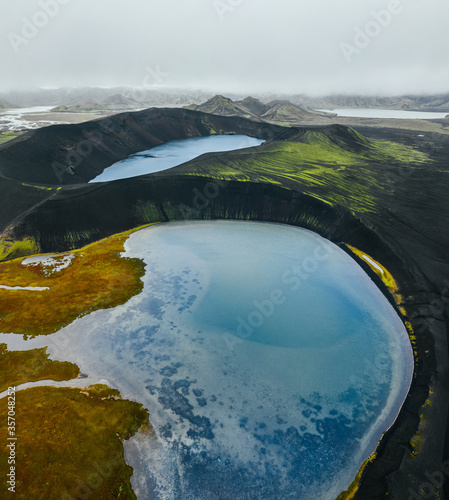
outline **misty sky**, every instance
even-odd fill
[[[27,87],[33,85],[45,87],[76,86],[169,86],[219,91],[327,94],[332,93],[374,93],[389,94],[449,92],[449,28],[449,0],[208,0],[2,0],[0,4],[0,50],[1,70],[0,89]]]

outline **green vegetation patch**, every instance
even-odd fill
[[[208,131],[209,135],[216,135],[224,133],[222,132],[224,131],[218,130],[218,131],[214,129],[214,125],[212,124],[208,118],[204,117],[202,120],[202,124],[205,126]]]
[[[369,156],[370,159],[382,162],[387,162],[393,160],[402,163],[409,163],[422,164],[431,162],[428,156],[424,153],[413,148],[413,147],[389,141],[373,141],[371,144],[371,150]]]
[[[119,392],[106,386],[96,385],[84,389],[39,387],[17,392],[15,397],[16,401],[16,490],[15,497],[19,499],[59,499],[70,500],[82,498],[108,499],[136,499],[130,483],[132,469],[125,462],[122,441],[128,439],[141,429],[146,433],[150,432],[147,412],[140,404],[122,399]],[[3,436],[7,436],[7,397],[0,401],[0,431]],[[0,455],[0,474],[3,479],[0,489],[6,490],[6,477],[10,466],[7,462],[8,454],[3,451]],[[2,498],[7,498],[4,490]]]
[[[136,205],[135,212],[137,218],[142,221],[146,223],[151,223],[160,220],[160,216],[159,211],[156,206],[156,205],[149,201],[143,201],[139,200]]]
[[[4,260],[17,258],[23,256],[34,254],[40,252],[40,247],[36,240],[30,237],[19,240],[14,240],[7,234],[0,237],[0,262]]]
[[[37,189],[48,191],[51,191],[55,188],[46,186],[33,185],[25,183],[22,183],[23,186],[30,187]]]
[[[21,132],[9,131],[5,131],[7,132],[1,132],[0,135],[0,145],[5,143],[13,139],[14,139],[22,134]]]
[[[301,138],[303,142],[279,142],[268,145],[264,152],[271,153],[276,153],[284,155],[292,155],[303,164],[309,164],[313,165],[317,164],[336,165],[355,164],[360,162],[361,158],[360,154],[349,150],[344,149],[331,141],[326,135],[320,132],[308,132]]]
[[[32,382],[40,380],[53,380],[57,381],[68,380],[78,377],[80,370],[76,365],[68,362],[53,361],[49,359],[46,347],[27,351],[8,351],[6,344],[0,344],[0,392],[6,391],[9,386],[16,386],[28,382]]]
[[[0,331],[6,333],[15,333],[33,337],[52,333],[71,323],[76,319],[97,310],[115,307],[126,302],[135,295],[141,292],[143,285],[141,279],[145,272],[143,260],[126,258],[121,255],[124,249],[124,244],[130,232],[119,234],[75,251],[69,265],[61,270],[52,270],[42,264],[22,265],[22,258],[7,262],[0,263],[0,285],[14,287],[48,288],[48,290],[38,291],[0,289]]]
[[[223,180],[231,180],[246,181],[275,184],[291,189],[299,189],[306,194],[320,199],[324,199],[331,204],[347,204],[349,199],[352,209],[362,211],[377,209],[372,193],[372,188],[376,181],[371,174],[363,169],[364,164],[355,153],[341,149],[329,142],[323,147],[317,144],[310,144],[286,142],[271,144],[264,148],[254,152],[244,151],[218,156],[213,159],[207,158],[198,160],[193,164],[189,164],[190,172],[185,172],[190,175],[201,175]],[[349,166],[357,167],[347,171]],[[329,193],[333,194],[333,199],[329,198]],[[358,184],[355,190],[354,184]]]
[[[383,188],[386,196],[393,195],[388,173],[399,165],[406,163],[408,168],[419,167],[424,163],[431,161],[426,155],[410,147],[386,141],[370,142],[352,129],[346,129],[339,135],[326,134],[320,131],[310,131],[299,137],[297,141],[272,142],[251,151],[244,150],[198,159],[184,167],[179,167],[178,172],[189,175],[206,176],[222,180],[248,181],[281,185],[289,189],[298,189],[313,197],[324,200],[333,205],[349,206],[354,213],[377,212],[377,204],[373,194]]]

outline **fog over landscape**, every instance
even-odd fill
[[[134,0],[125,3],[116,1],[24,0],[18,2],[2,2],[0,6],[0,48],[2,67],[1,91],[31,87],[98,86],[169,87],[252,94],[268,92],[322,95],[335,93],[374,94],[441,93],[449,89],[449,64],[447,59],[449,3],[445,0],[422,2],[415,0],[372,0],[365,2],[353,0],[307,2],[294,0],[271,1],[267,0],[172,0],[161,2]]]
[[[205,500],[360,500],[449,499],[449,60],[447,56],[449,0],[164,0],[0,0],[0,395],[0,499]]]

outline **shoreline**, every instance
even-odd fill
[[[79,380],[75,379],[68,381],[57,382],[53,381],[46,381],[46,380],[22,384],[21,386],[18,386],[16,390],[20,390],[38,386],[43,387],[51,386],[52,387],[86,387],[86,380],[80,378]],[[381,439],[375,438],[370,438],[370,443],[373,442],[368,446],[363,447],[374,451],[370,453],[366,460],[363,458],[364,462],[354,480],[354,482],[358,481],[359,476],[362,475],[367,465],[370,461],[370,457],[376,455]],[[392,421],[389,428],[393,426],[403,405],[404,399],[410,388],[406,388],[400,392],[405,396],[400,398],[401,404],[390,409],[389,413],[390,417],[386,420]],[[16,336],[9,333],[10,341],[8,344],[10,347],[11,343],[16,344],[16,348],[25,343],[29,346],[30,344],[30,340],[26,342],[18,338],[13,338]],[[52,342],[51,338],[39,337],[32,341],[33,345],[32,349],[36,345],[47,344]],[[350,253],[346,251],[345,253],[356,263],[360,264],[362,262],[353,251]],[[105,383],[108,381],[98,379],[94,381],[89,382],[88,385]],[[134,393],[131,398],[129,394],[125,394],[126,398],[141,403]],[[124,257],[129,253],[129,249],[127,243],[125,243],[125,250]],[[282,224],[273,224],[276,225],[288,227],[294,227],[294,226]],[[371,268],[371,276],[368,272],[368,276],[373,277],[374,272]],[[403,324],[402,318],[398,316],[398,320]],[[112,386],[117,389],[119,388],[113,382]],[[62,360],[61,355],[54,359]],[[352,485],[348,487],[353,490],[354,486]],[[204,224],[208,222],[203,221],[199,224]],[[380,290],[384,296],[385,295],[384,291]],[[345,252],[345,248],[339,248]],[[231,221],[221,221],[224,222],[233,222]],[[169,224],[177,224],[173,222]],[[256,224],[264,224],[259,222]],[[137,477],[135,481],[139,481]],[[375,263],[379,266],[381,264]],[[2,396],[0,393],[0,400]],[[146,408],[150,411],[152,409]],[[366,269],[364,269],[365,273]]]
[[[432,161],[422,167],[396,162],[389,164],[365,164],[361,173],[359,168],[348,166],[337,175],[338,184],[313,184],[308,176],[301,176],[292,181],[277,177],[245,180],[231,179],[220,189],[219,196],[207,199],[201,209],[178,212],[176,206],[192,207],[192,189],[204,193],[206,188],[222,177],[219,170],[213,173],[202,158],[166,172],[112,183],[93,189],[81,184],[64,187],[47,201],[43,201],[30,215],[25,214],[17,223],[16,238],[38,234],[56,235],[52,244],[62,251],[63,240],[57,235],[76,229],[78,223],[73,214],[80,214],[87,228],[100,232],[94,234],[98,238],[145,223],[170,220],[234,218],[286,223],[307,228],[338,244],[348,243],[384,265],[396,279],[409,322],[416,338],[414,348],[417,361],[412,385],[399,416],[380,444],[377,458],[366,467],[361,486],[355,499],[383,498],[388,490],[397,499],[401,491],[417,491],[427,481],[425,471],[439,471],[448,457],[448,395],[445,382],[449,372],[447,327],[448,319],[449,238],[446,219],[449,212],[447,167],[449,160],[448,136],[438,133],[420,139],[414,129],[368,127],[366,122],[356,128],[369,139],[394,140],[429,153]],[[154,117],[169,126],[171,120],[201,121],[203,127],[206,121],[216,130],[228,127],[258,134],[265,125],[243,120],[176,110],[157,110],[111,117],[119,123],[130,123],[137,119],[146,130],[145,119]],[[135,211],[134,198],[139,200],[139,218],[124,220],[121,215]],[[64,222],[60,228],[57,219],[49,225],[44,218],[57,210]],[[102,213],[99,206],[114,206],[114,220]],[[359,193],[359,186],[367,186],[369,196],[366,200]],[[234,160],[234,154],[223,154],[215,157]],[[52,247],[46,242],[43,251],[52,252]],[[92,129],[98,128],[99,123],[89,122]],[[136,137],[133,130],[127,129],[131,137]],[[124,157],[125,152],[120,150],[116,155]],[[449,481],[445,481],[444,488],[449,489]],[[82,239],[75,244],[90,242]],[[283,135],[293,129],[283,129]]]

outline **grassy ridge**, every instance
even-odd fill
[[[354,212],[377,212],[377,206],[373,194],[382,185],[388,192],[389,182],[387,170],[384,175],[381,169],[406,162],[409,168],[418,168],[431,161],[425,154],[405,145],[386,141],[369,142],[361,135],[351,131],[356,140],[353,148],[350,141],[335,141],[321,131],[308,132],[300,138],[300,142],[273,142],[252,151],[245,150],[202,158],[191,163],[186,168],[178,167],[178,171],[189,175],[206,176],[218,179],[270,183],[294,189],[299,182],[304,193],[340,205],[349,205]],[[373,176],[372,163],[379,164],[380,175]]]

